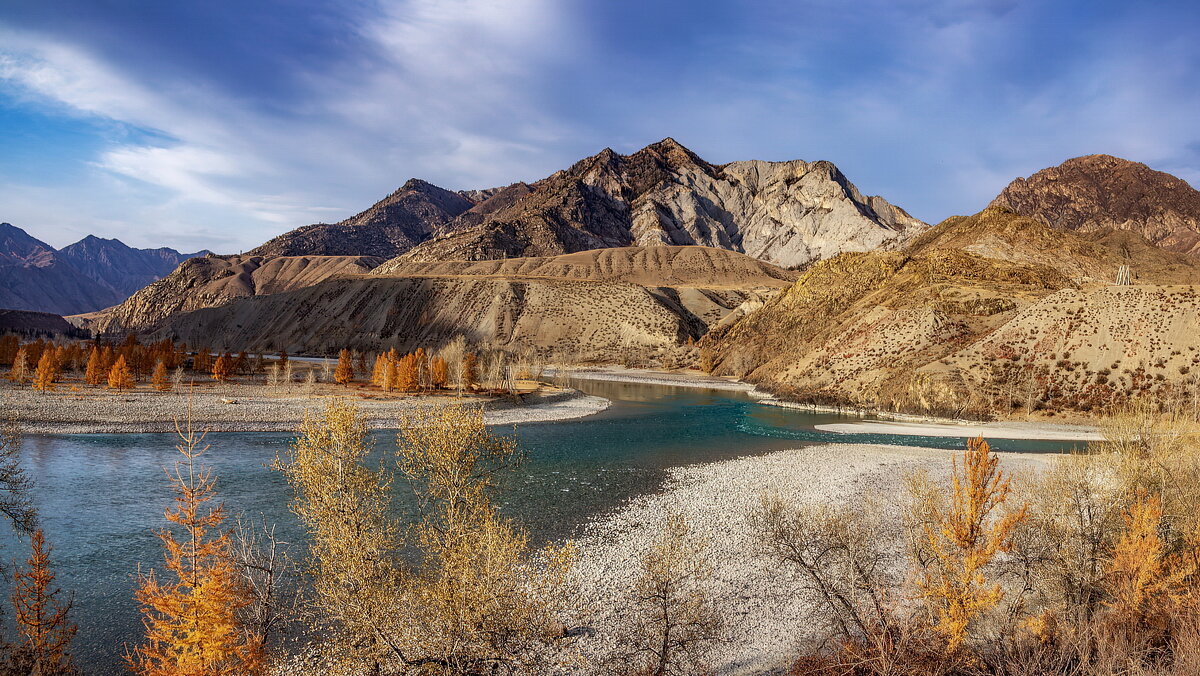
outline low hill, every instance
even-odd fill
[[[476,261],[416,262],[401,257],[380,265],[372,274],[379,276],[458,276],[524,278],[535,277],[613,281],[622,281],[651,286],[702,286],[710,288],[745,288],[757,286],[773,286],[795,281],[797,274],[758,260],[724,250],[698,246],[653,246],[600,249],[550,257],[537,257]]]
[[[120,304],[92,315],[71,319],[99,333],[114,334],[144,330],[158,324],[175,313],[222,305],[236,298],[282,292],[310,286],[333,277],[366,273],[379,264],[382,259],[360,256],[303,256],[270,258],[259,256],[209,256],[187,260],[168,276],[142,289]]]
[[[1106,155],[1089,155],[1068,160],[1060,165],[1042,170],[1027,178],[1016,178],[996,197],[992,204],[1038,220],[1057,229],[1073,231],[1126,230],[1138,233],[1157,246],[1182,253],[1200,254],[1200,192],[1185,181],[1167,173],[1154,170],[1144,164]]]
[[[25,336],[68,336],[74,338],[89,338],[89,333],[80,330],[65,320],[62,316],[48,313],[19,310],[0,309],[0,334],[15,333]]]
[[[535,348],[548,358],[606,361],[664,356],[681,350],[744,303],[765,297],[788,285],[795,274],[733,252],[693,247],[637,247],[548,258],[430,264],[396,263],[367,276],[327,280],[303,289],[236,300],[223,306],[175,315],[161,324],[157,335],[232,349],[287,349],[291,352],[329,353],[343,347],[370,350],[435,346],[461,335],[478,347],[513,349]]]

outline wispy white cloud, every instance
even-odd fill
[[[148,81],[145,74],[122,71],[78,47],[40,35],[5,29],[0,45],[0,76],[33,100],[83,115],[112,119],[162,136],[161,144],[117,142],[91,161],[96,170],[161,189],[155,210],[172,214],[154,224],[154,235],[185,243],[197,233],[199,214],[227,213],[235,222],[223,224],[227,248],[247,248],[293,226],[349,216],[414,174],[454,187],[479,187],[525,177],[539,146],[567,133],[567,126],[543,113],[538,103],[541,67],[556,64],[570,47],[570,22],[553,0],[516,0],[504,3],[464,0],[449,2],[416,1],[383,3],[378,12],[356,16],[362,47],[354,61],[321,64],[321,68],[293,75],[307,87],[299,100],[287,102],[283,109],[232,96],[201,80]],[[86,222],[88,209],[82,209],[78,220]]]

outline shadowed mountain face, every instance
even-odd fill
[[[434,230],[471,208],[475,203],[463,195],[446,190],[417,179],[411,179],[396,191],[367,210],[336,224],[316,224],[298,228],[273,239],[249,252],[248,256],[375,256],[387,258],[397,256],[430,237]]]
[[[557,255],[599,248],[659,245],[700,245],[736,251],[783,266],[799,266],[846,251],[868,251],[923,230],[926,225],[880,197],[863,196],[831,162],[736,162],[724,165],[709,164],[670,138],[624,157],[608,149],[531,185],[520,183],[498,191],[441,229],[442,234],[404,255],[409,261],[474,260]]]
[[[121,298],[114,290],[89,278],[60,256],[53,247],[30,236],[19,228],[3,222],[0,226],[0,308],[68,314],[93,310],[119,302]]]
[[[109,286],[123,298],[132,294],[141,288],[167,275],[185,260],[205,255],[210,252],[204,250],[193,253],[181,253],[171,248],[137,249],[128,246],[116,239],[104,239],[89,235],[83,239],[60,250],[59,254],[81,272],[93,280]]]
[[[167,274],[182,261],[197,254],[181,254],[171,249],[133,249],[116,240],[106,240],[90,236],[61,250],[56,250],[11,224],[3,223],[0,227],[0,307],[60,314],[72,314],[97,310],[119,303],[138,288]]]
[[[1090,155],[1069,160],[1058,166],[1044,169],[1027,178],[1018,178],[1008,185],[992,203],[1059,229],[1076,231],[1127,230],[1141,235],[1159,247],[1190,254],[1200,254],[1200,192],[1184,181],[1167,173],[1156,171],[1143,164],[1107,155]]]

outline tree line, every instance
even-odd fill
[[[240,377],[259,379],[273,387],[296,382],[294,362],[285,350],[276,356],[211,351],[208,347],[189,348],[188,344],[165,340],[143,345],[133,334],[117,344],[102,340],[62,342],[43,340],[24,342],[11,333],[0,338],[0,367],[8,366],[7,378],[12,382],[29,385],[46,393],[74,380],[69,386],[76,389],[81,385],[127,392],[146,382],[155,390],[166,393],[183,384],[185,378],[229,382]],[[503,392],[512,389],[514,380],[539,379],[546,365],[532,349],[511,353],[499,350],[479,352],[470,350],[461,336],[434,350],[419,349],[405,354],[394,348],[374,354],[341,349],[335,367],[327,361],[307,366],[307,383],[314,386],[318,379],[344,386],[375,387],[385,392],[434,392],[443,390]]]

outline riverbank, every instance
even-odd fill
[[[1069,441],[1101,441],[1104,437],[1096,427],[1030,422],[963,423],[952,421],[942,421],[921,423],[897,421],[880,422],[861,421],[859,422],[820,424],[815,426],[816,430],[847,434],[892,434],[933,437],[981,437],[998,439]]]
[[[693,369],[669,371],[646,369],[634,369],[614,366],[570,368],[560,372],[552,368],[546,369],[547,376],[573,378],[587,380],[597,380],[706,389],[752,392],[755,386],[730,378],[712,376],[701,371]]]
[[[308,410],[319,410],[329,400],[345,397],[363,409],[371,429],[394,429],[401,414],[421,408],[456,401],[484,407],[487,424],[505,425],[562,420],[594,414],[609,407],[610,401],[567,388],[548,388],[519,396],[507,396],[440,394],[407,395],[325,385],[310,388],[303,384],[275,387],[254,383],[209,383],[162,392],[145,389],[121,393],[99,388],[79,388],[75,391],[39,392],[27,386],[0,385],[0,416],[17,419],[27,434],[152,433],[174,432],[176,420],[186,421],[190,410],[196,427],[221,432],[294,431]]]
[[[958,438],[981,436],[999,439],[1063,441],[1090,441],[1103,439],[1097,426],[1040,422],[1003,421],[997,422],[981,422],[929,416],[873,411],[853,408],[815,405],[784,401],[756,389],[754,385],[733,379],[709,375],[697,370],[662,371],[609,366],[567,370],[564,374],[571,378],[745,392],[761,404],[815,413],[831,413],[855,419],[851,422],[816,425],[816,430],[847,434],[888,434],[895,435]],[[557,375],[552,368],[547,372]]]
[[[775,493],[797,502],[850,505],[879,500],[891,524],[899,524],[904,475],[913,470],[927,470],[934,479],[948,477],[951,453],[945,450],[873,445],[829,444],[670,470],[670,477],[662,492],[637,498],[609,516],[588,525],[578,542],[580,557],[571,582],[581,610],[569,626],[580,628],[577,647],[591,664],[613,653],[616,638],[630,613],[629,592],[640,571],[640,556],[651,547],[671,514],[680,513],[708,544],[707,557],[714,570],[707,589],[722,610],[726,634],[713,655],[714,673],[726,676],[777,673],[819,629],[813,618],[813,610],[786,569],[755,551],[759,538],[749,525],[747,516],[763,495]],[[1047,466],[1053,455],[1004,453],[1001,460],[1007,471],[1032,472]]]

